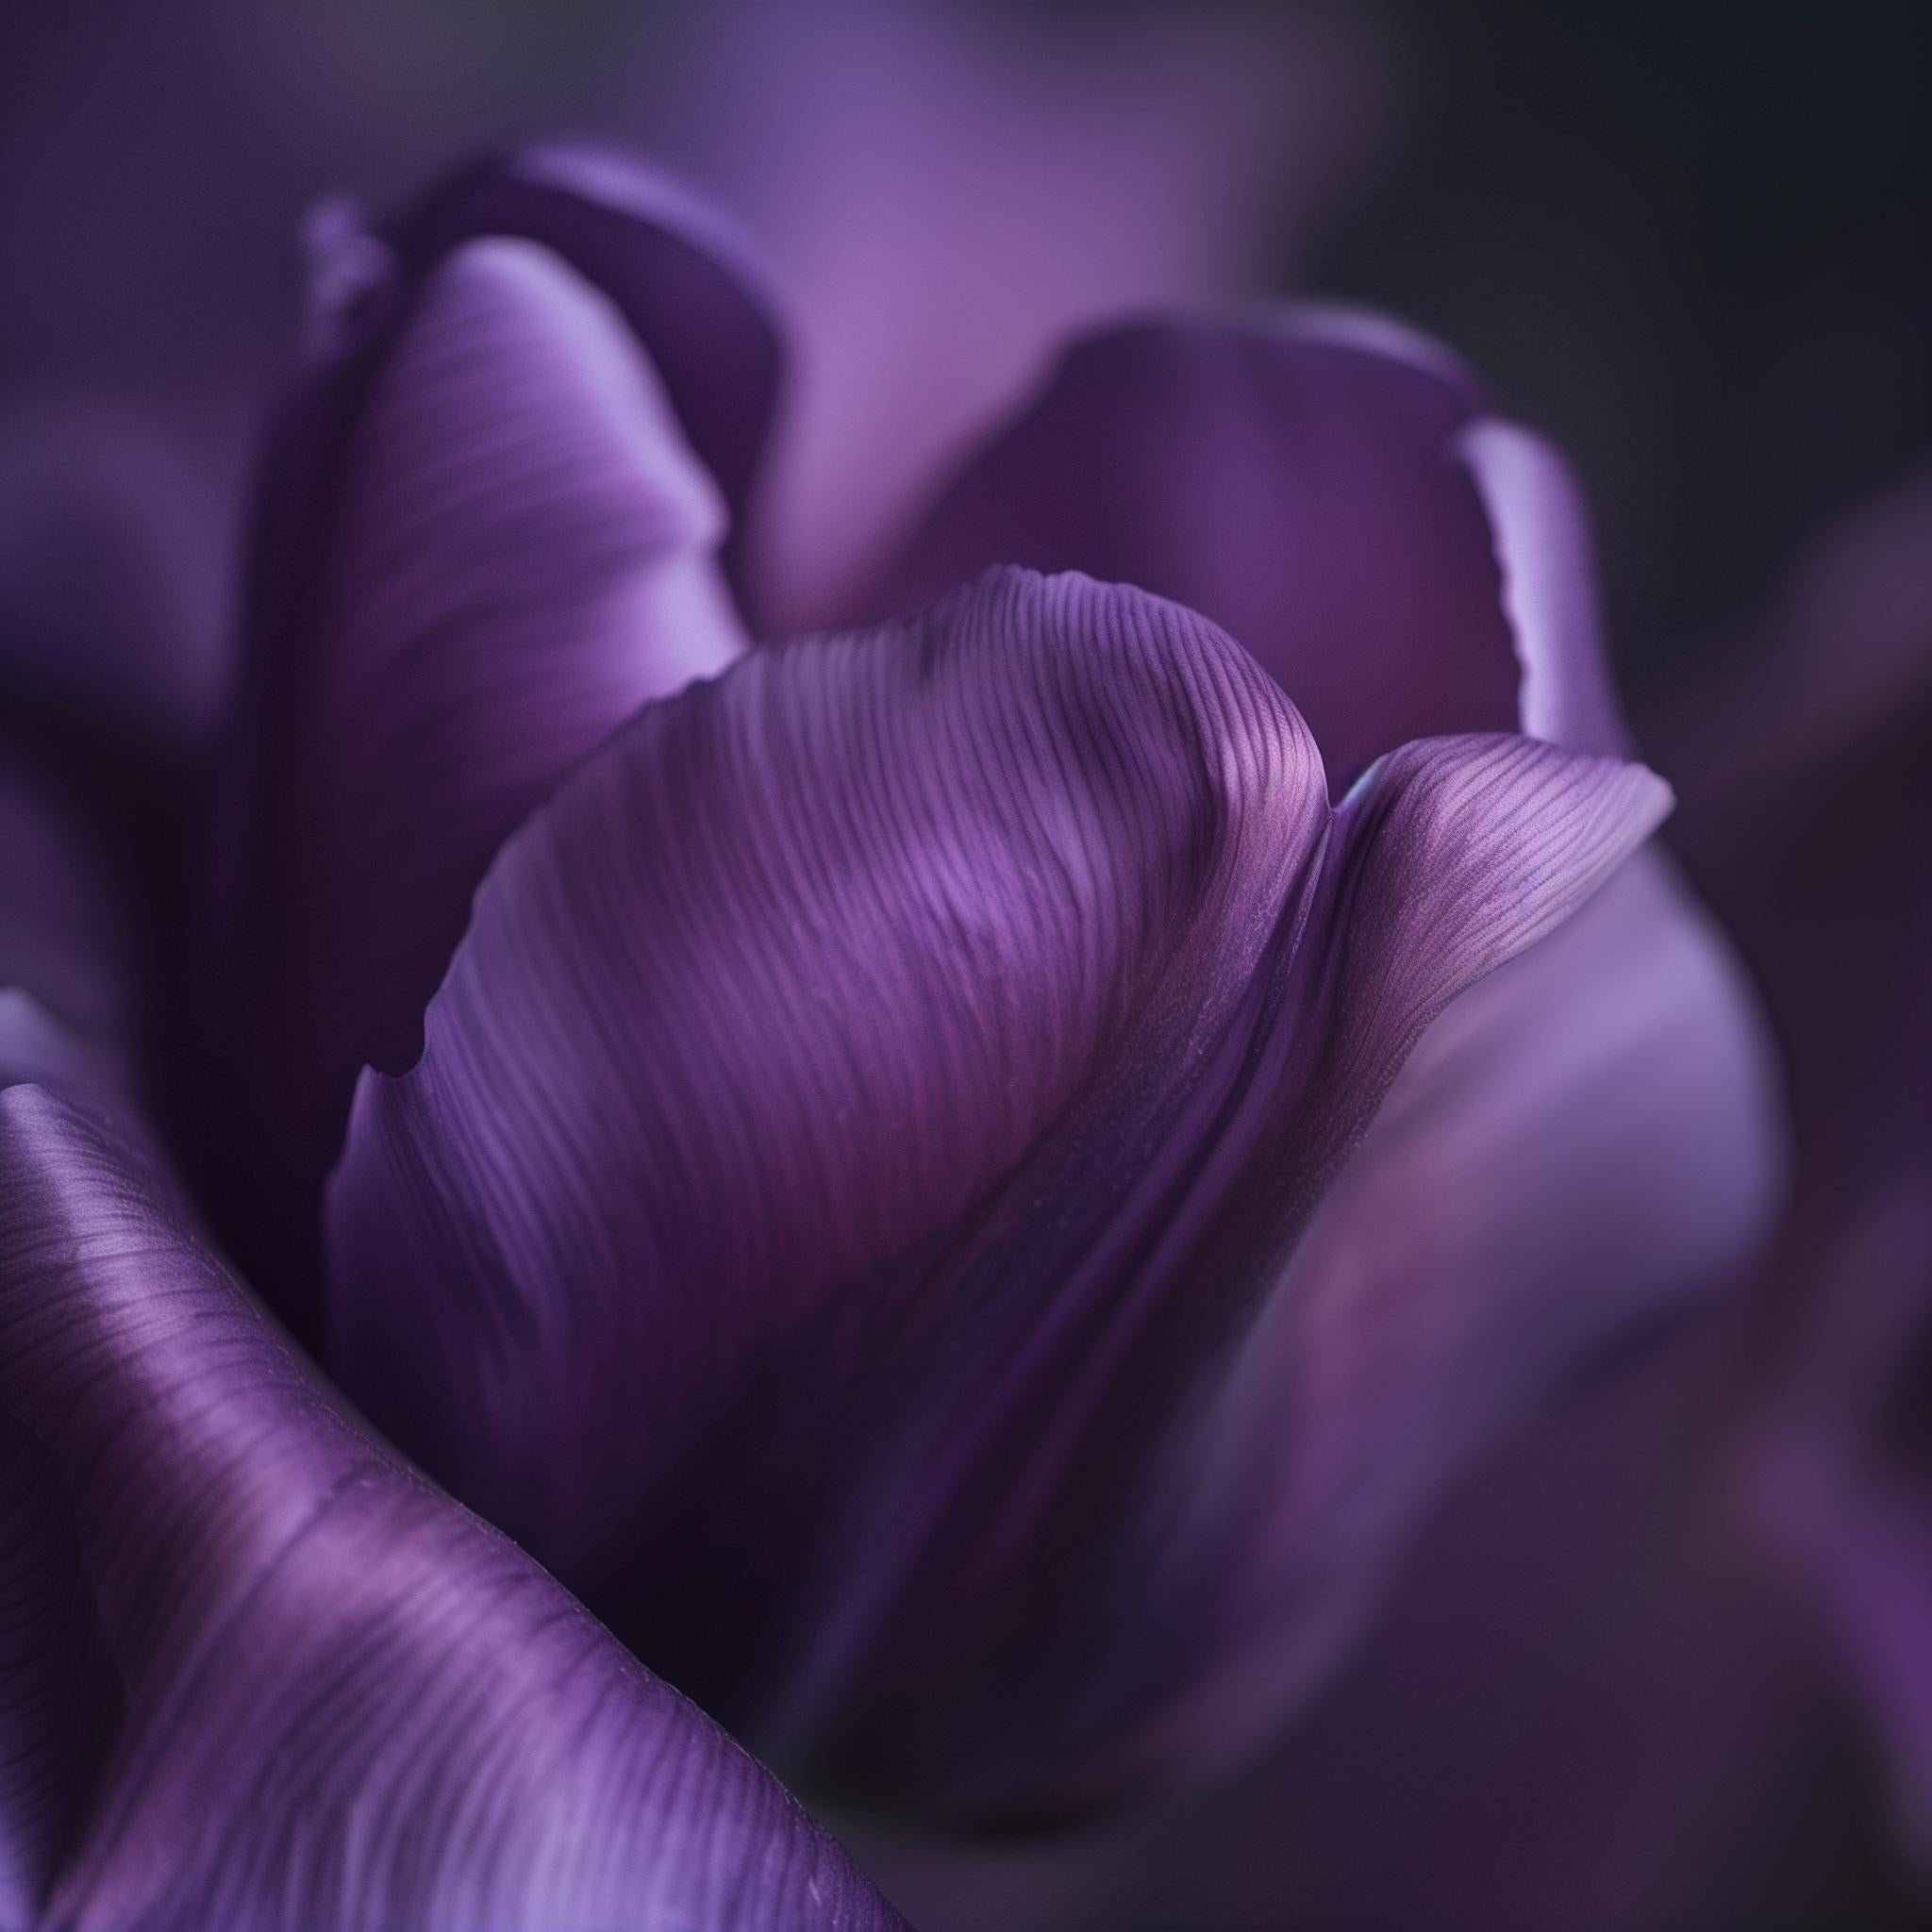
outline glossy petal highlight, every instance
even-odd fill
[[[703,1927],[888,1928],[899,1924],[819,1828],[694,1708],[645,1673],[518,1551],[432,1490],[348,1422],[194,1232],[174,1191],[127,1127],[34,1086],[0,1093],[0,1519],[9,1531],[0,1570],[0,1908],[14,1922],[93,1932],[247,1926],[251,1932],[353,1932],[404,1924],[426,1932],[660,1932]]]
[[[744,596],[737,556],[785,377],[786,351],[763,270],[748,244],[713,208],[674,180],[617,150],[588,143],[546,142],[523,147],[478,164],[393,227],[390,239],[415,273],[471,240],[498,236],[525,239],[541,245],[608,297],[651,358],[694,454],[723,493],[729,520],[723,551],[736,591]]]

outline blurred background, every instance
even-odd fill
[[[1547,428],[1577,458],[1597,509],[1615,644],[1638,698],[1684,658],[1726,646],[1806,536],[1892,482],[1932,441],[1932,70],[1924,8],[1907,0],[1549,6],[1531,0],[1405,0],[1285,7],[958,1],[950,24],[893,0],[672,5],[631,0],[10,0],[0,21],[0,408],[46,411],[117,391],[232,479],[241,424],[292,333],[302,213],[321,193],[344,189],[381,208],[478,145],[526,130],[592,129],[651,146],[723,194],[785,269],[872,297],[883,253],[924,232],[910,275],[953,275],[959,301],[1030,276],[1062,236],[1109,220],[1108,169],[1132,173],[1138,194],[1172,196],[1166,234],[1094,242],[1059,305],[1074,311],[1211,286],[1318,291],[1388,307],[1456,342],[1487,374],[1505,408]],[[965,225],[935,188],[953,155],[978,171],[1002,154]],[[988,385],[1023,381],[1031,341]]]
[[[1805,1174],[1902,1158],[1848,1124],[1887,1121],[1925,1034],[1879,1030],[1868,1014],[1925,1002],[1887,922],[1903,876],[1923,905],[1932,727],[1932,17],[1922,0],[1574,5],[1497,0],[1211,6],[1054,0],[6,0],[0,44],[0,626],[84,676],[91,649],[133,624],[159,640],[149,678],[130,691],[124,651],[103,699],[200,736],[219,715],[249,456],[262,407],[300,340],[303,221],[320,197],[344,192],[380,213],[480,148],[529,134],[591,133],[654,152],[711,192],[768,258],[797,329],[801,377],[779,475],[784,540],[808,550],[857,530],[879,542],[917,513],[931,460],[1024,390],[1057,333],[1119,308],[1291,291],[1387,308],[1462,349],[1508,411],[1548,431],[1574,458],[1595,508],[1611,642],[1644,746],[1686,796],[1679,838],[1746,951],[1795,1068]],[[1323,1871],[1357,1906],[1394,1842],[1445,1900],[1479,1866],[1506,1924],[1569,1932],[1895,1926],[1917,1922],[1867,1724],[1825,1639],[1764,1579],[1720,1505],[1729,1397],[1763,1347],[1759,1330],[1694,1336],[1605,1374],[1437,1526],[1360,1673],[1276,1768],[1302,1795],[1292,1831],[1270,1778],[1146,1837],[1130,1890],[1184,1926],[1203,1870],[1247,1871],[1227,1924],[1321,1924]],[[998,1865],[949,1876],[959,1927],[1024,1923]],[[1754,930],[1791,862],[1804,926],[1851,935],[1837,952]],[[903,1847],[860,1846],[908,1895],[930,1883]],[[1887,824],[1890,844],[1840,836],[1826,795]],[[1851,1209],[1807,1182],[1814,1239],[1837,1240]],[[1275,1915],[1291,1867],[1313,1919]],[[1534,1663],[1491,1698],[1499,1657]],[[1805,1299],[1774,1278],[1756,1305]]]

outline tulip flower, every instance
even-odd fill
[[[644,1657],[809,1788],[960,1823],[1065,1815],[1224,1765],[1289,1722],[1351,1647],[1412,1528],[1457,1473],[1607,1338],[1717,1279],[1759,1226],[1776,1164],[1760,1044],[1724,951],[1644,840],[1668,794],[1628,759],[1596,638],[1580,511],[1558,458],[1488,409],[1456,358],[1391,324],[1322,310],[1129,323],[1074,344],[1034,402],[967,460],[836,634],[755,645],[741,525],[783,372],[783,331],[741,246],[683,193],[608,155],[546,148],[484,167],[385,232],[334,215],[319,231],[314,352],[283,409],[265,475],[200,1068],[213,1093],[202,1154],[224,1235],[359,1404],[423,1466],[532,1551]]]
[[[1380,318],[1308,307],[1124,315],[1076,337],[1027,398],[943,469],[892,449],[851,503],[800,482],[865,468],[851,424],[821,469],[782,449],[801,384],[784,297],[729,223],[668,178],[610,152],[559,143],[498,156],[380,226],[338,202],[312,223],[310,312],[255,480],[241,675],[199,853],[191,970],[162,974],[87,795],[107,761],[66,744],[0,763],[7,928],[0,932],[0,1418],[10,1543],[0,1913],[44,1925],[872,1926],[899,1922],[732,1734],[809,1799],[984,1838],[1186,1794],[1291,1733],[1356,1649],[1437,1505],[1603,1350],[1721,1285],[1762,1232],[1780,1174],[1768,1052],[1728,950],[1650,839],[1671,794],[1632,755],[1599,639],[1582,507],[1560,458],[1493,410],[1452,353]],[[924,349],[855,334],[839,376]],[[58,665],[39,578],[22,661]],[[139,612],[105,562],[80,604]],[[803,610],[826,628],[774,637],[769,614]]]

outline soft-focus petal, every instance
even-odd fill
[[[0,768],[0,990],[17,989],[51,1012],[61,1024],[87,1040],[125,1048],[131,1022],[129,982],[139,956],[108,855],[61,789],[21,761]]]
[[[1395,1554],[1438,1501],[1576,1368],[1616,1340],[1732,1277],[1770,1224],[1783,1162],[1771,1057],[1734,962],[1657,854],[1640,854],[1569,923],[1456,1000],[1422,1039],[1354,1157],[1331,1188],[1274,1296],[1239,1388],[1224,1406],[1220,1457],[1271,1497],[1272,1530],[1256,1540],[1279,1560],[1252,1564],[1245,1599],[1225,1595],[1216,1607],[1237,1633],[1225,1649],[1241,1656],[1240,1634],[1264,1619],[1295,1633],[1311,1680],[1356,1637],[1389,1580],[1372,1565],[1310,1564],[1307,1555],[1364,1542]],[[1231,1671],[1218,1701],[1206,1690],[1193,1723],[1225,1740],[1256,1722],[1243,1672]]]
[[[1932,1387],[1932,1154],[1923,1148],[1900,1178],[1874,1188],[1872,1201],[1830,1243],[1803,1257],[1812,1306],[1803,1361],[1790,1376],[1757,1449],[1752,1474],[1760,1519],[1815,1592],[1890,1765],[1898,1826],[1922,1887],[1932,1877],[1932,1430],[1927,1427]]]
[[[1753,634],[1748,663],[1722,666],[1705,689],[1682,698],[1663,740],[1693,805],[1681,838],[1692,874],[1752,963],[1790,1062],[1807,1227],[1830,1239],[1829,1224],[1864,1212],[1870,1190],[1932,1141],[1932,1004],[1924,996],[1932,961],[1932,465],[1847,517],[1807,554]]]
[[[350,1090],[361,1065],[406,1066],[419,1048],[421,1015],[467,918],[471,894],[503,838],[572,764],[641,704],[724,667],[745,643],[715,554],[726,525],[717,485],[694,454],[651,354],[615,302],[537,242],[495,236],[457,245],[415,279],[403,312],[372,346],[339,353],[297,392],[272,466],[249,643],[256,703],[242,715],[222,932],[198,1077],[226,1076],[205,1164],[225,1231],[298,1322],[319,1180],[339,1147]],[[321,242],[349,317],[400,297],[384,280],[401,272],[375,238],[340,228]],[[316,413],[330,417],[331,454],[316,466]],[[636,216],[626,229],[647,258],[652,233]],[[585,203],[587,223],[617,221],[608,207]],[[297,525],[289,491],[302,491],[309,522]]]
[[[60,702],[87,711],[92,722],[152,740],[178,741],[205,731],[217,707],[225,547],[216,464],[184,436],[174,433],[162,413],[105,395],[74,393],[0,414],[0,692],[9,709],[26,702],[44,714]]]
[[[1141,1807],[1104,1830],[1021,1841],[947,1841],[853,1822],[860,1856],[925,1932],[1802,1932],[1868,1922],[1849,1908],[1841,1877],[1813,1864],[1828,1795],[1803,1780],[1805,1751],[1825,1740],[1824,1672],[1791,1605],[1767,1593],[1768,1566],[1717,1507],[1719,1453],[1736,1411],[1715,1303],[1659,1346],[1623,1350],[1573,1385],[1430,1520],[1357,1655],[1321,1703],[1250,1768],[1175,1805]],[[1768,1847],[1746,1835],[1774,1809],[1790,1827]]]
[[[514,1547],[455,1507],[348,1422],[196,1235],[173,1190],[127,1127],[35,1086],[0,1091],[0,1915],[7,1923],[97,1931],[247,1932],[591,1932],[886,1927],[899,1924],[821,1830],[696,1709],[644,1672]]]
[[[1585,752],[1616,754],[1627,751],[1628,736],[1610,679],[1588,514],[1579,484],[1559,454],[1546,441],[1515,424],[1487,417],[1471,425],[1458,439],[1457,451],[1470,473],[1488,516],[1501,574],[1501,593],[1523,675],[1519,701],[1523,731]]]
[[[1034,401],[962,466],[888,576],[884,608],[904,608],[996,561],[1083,571],[1185,602],[1238,637],[1288,691],[1314,730],[1333,782],[1345,787],[1374,758],[1421,735],[1517,728],[1519,674],[1490,523],[1456,442],[1482,408],[1474,378],[1440,346],[1377,317],[1291,308],[1249,321],[1138,323],[1089,336],[1069,347]]]
[[[176,933],[197,771],[213,700],[214,606],[220,555],[208,473],[187,440],[169,434],[159,414],[98,396],[70,396],[0,413],[0,1078],[19,1078],[43,1066],[55,1033],[113,1077],[133,1077],[161,991],[156,969]]]
[[[798,346],[799,382],[777,449],[759,557],[781,631],[850,622],[883,545],[903,533],[941,458],[1020,390],[1045,346],[1068,330],[1147,303],[1221,299],[1276,279],[1384,131],[1382,51],[1372,29],[1337,10],[1204,8],[1187,18],[977,7],[942,0],[715,0],[689,22],[686,51],[653,43],[637,123],[742,215],[783,273]]]
[[[1924,1888],[1932,1868],[1932,1438],[1925,1432],[1932,1344],[1932,1041],[1925,993],[1932,950],[1932,472],[1924,469],[1846,518],[1805,557],[1764,622],[1746,680],[1720,678],[1678,713],[1679,739],[1710,746],[1690,792],[1698,808],[1685,834],[1688,858],[1756,967],[1791,1062],[1800,1183],[1786,1249],[1758,1290],[1757,1421],[1751,1480],[1764,1524],[1811,1587],[1892,1767],[1902,1835]]]
[[[1248,658],[1191,612],[1083,579],[998,573],[904,625],[773,651],[637,721],[506,848],[427,1024],[425,1060],[405,1078],[365,1081],[330,1196],[333,1342],[349,1386],[425,1460],[593,1597],[643,1651],[787,1757],[899,1805],[974,1809],[1074,1804],[1158,1771],[1161,1728],[1198,1689],[1200,1628],[1281,1553],[1251,1546],[1274,1486],[1223,1468],[1215,1395],[1317,1199],[1427,1021],[1461,987],[1557,925],[1660,816],[1663,789],[1641,769],[1504,737],[1406,746],[1331,814],[1320,758],[1294,710]],[[1309,1677],[1272,1624],[1259,1632],[1253,1701],[1278,1709]],[[1298,1553],[1310,1570],[1383,1561],[1378,1528]]]

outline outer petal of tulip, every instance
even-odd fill
[[[1379,1520],[1384,1548],[1399,1551],[1434,1504],[1574,1371],[1614,1340],[1731,1280],[1763,1237],[1776,1207],[1785,1153],[1774,1061],[1752,996],[1725,942],[1658,852],[1641,853],[1567,924],[1460,996],[1426,1032],[1294,1257],[1249,1372],[1246,1416],[1228,1403],[1228,1466],[1262,1472],[1282,1432],[1325,1444],[1321,1480],[1307,1483],[1312,1453],[1278,1457],[1276,1593],[1222,1607],[1238,1619],[1262,1613],[1303,1633],[1312,1675],[1322,1668],[1312,1609],[1290,1621],[1279,1605],[1307,1593],[1293,1553]],[[1573,481],[1548,446],[1513,425],[1486,421],[1464,432],[1458,447],[1492,524],[1501,600],[1523,675],[1524,729],[1584,750],[1615,750],[1625,739],[1600,650],[1587,527]],[[1329,1645],[1338,1652],[1356,1638],[1387,1581],[1360,1567],[1356,1600],[1329,1591]],[[1195,1723],[1225,1740],[1258,1724],[1237,1674],[1218,1705],[1206,1699]],[[1351,1416],[1403,1415],[1403,1429],[1350,1429]]]
[[[1200,1686],[1203,1608],[1278,1574],[1282,1553],[1257,1542],[1276,1486],[1223,1468],[1224,1402],[1307,1221],[1427,1021],[1462,987],[1557,924],[1656,824],[1667,794],[1642,769],[1501,736],[1407,745],[1331,811],[1320,758],[1297,714],[1250,658],[1193,614],[1135,592],[1007,571],[896,626],[760,653],[719,682],[646,711],[506,848],[427,1024],[425,1059],[406,1077],[365,1080],[330,1197],[332,1342],[350,1389],[424,1460],[605,1607],[624,1636],[786,1760],[887,1802],[962,1814],[1083,1804],[1148,1774]],[[1276,1712],[1309,1688],[1298,1643],[1257,1617],[1251,1700]],[[1387,1553],[1338,1506],[1328,1544],[1292,1553],[1305,1571],[1356,1574]],[[1319,1490],[1328,1444],[1295,1443],[1285,1424],[1278,1446]]]
[[[1425,1033],[1286,1270],[1240,1389],[1224,1405],[1219,1457],[1257,1491],[1271,1487],[1273,1574],[1256,1557],[1246,1594],[1202,1607],[1200,1642],[1238,1658],[1259,1641],[1258,1623],[1292,1633],[1311,1685],[1356,1641],[1388,1587],[1390,1573],[1361,1562],[1342,1591],[1305,1555],[1363,1540],[1397,1556],[1453,1487],[1601,1350],[1730,1278],[1769,1224],[1781,1168],[1770,1057],[1727,953],[1657,854],[1641,853],[1564,927],[1460,996]],[[1217,1693],[1205,1680],[1188,1729],[1229,1751],[1238,1740],[1266,1741],[1268,1716],[1255,1708],[1244,1672],[1231,1668]]]
[[[1308,719],[1335,784],[1345,787],[1374,757],[1426,733],[1517,729],[1519,668],[1502,599],[1492,526],[1457,441],[1479,419],[1483,398],[1473,375],[1446,350],[1391,321],[1345,312],[1291,308],[1222,322],[1151,321],[1097,332],[1070,345],[1033,401],[964,463],[889,575],[881,607],[903,609],[994,561],[1083,571],[1182,601],[1229,630],[1270,670]]]
[[[345,1417],[208,1247],[126,1119],[32,1086],[0,1092],[0,1924],[91,1932],[249,1927],[251,1932],[685,1932],[685,1928],[884,1928],[901,1924],[820,1828],[693,1707],[642,1670],[523,1555],[404,1467]]]
[[[745,645],[717,555],[727,526],[719,489],[685,425],[741,467],[751,403],[770,395],[758,311],[666,211],[675,205],[612,163],[534,157],[453,191],[391,246],[328,213],[318,235],[322,360],[297,386],[271,453],[248,640],[253,692],[241,723],[230,858],[203,1054],[227,1075],[204,1165],[223,1228],[301,1326],[320,1179],[338,1150],[354,1078],[363,1064],[404,1067],[419,1050],[421,1019],[496,846],[564,771],[641,704],[723,667]],[[730,388],[735,348],[753,363],[749,396]],[[615,275],[613,295],[569,263]]]
[[[1805,1868],[1826,1807],[1794,1773],[1792,1740],[1818,1740],[1821,1674],[1801,1623],[1766,1591],[1771,1568],[1712,1505],[1737,1377],[1715,1343],[1735,1307],[1712,1303],[1658,1346],[1622,1349],[1578,1378],[1435,1512],[1347,1669],[1307,1716],[1238,1775],[1088,1832],[990,1843],[852,1825],[861,1857],[925,1932],[971,1932],[992,1923],[1015,1932],[1271,1932],[1334,1927],[1364,1932],[1660,1932],[1665,1926],[1743,1932],[1867,1923],[1838,1890],[1807,1887]],[[1790,1827],[1767,1846],[1748,1832],[1780,1799],[1790,1803]]]
[[[1570,925],[1455,1003],[1399,1076],[1385,1111],[1327,1201],[1272,1307],[1279,1342],[1256,1354],[1243,1423],[1228,1406],[1226,1464],[1263,1485],[1283,1463],[1268,1447],[1299,1415],[1331,1457],[1310,1491],[1307,1451],[1291,1458],[1274,1503],[1282,1568],[1272,1588],[1215,1607],[1239,1624],[1267,1616],[1300,1652],[1280,1660],[1315,1681],[1360,1629],[1382,1580],[1358,1565],[1357,1599],[1295,1581],[1295,1553],[1378,1518],[1386,1548],[1577,1363],[1634,1324],[1719,1284],[1748,1257],[1774,1209],[1783,1154],[1771,1052],[1729,948],[1657,855],[1644,854]],[[1104,570],[1194,603],[1233,628],[1303,705],[1332,768],[1350,769],[1408,732],[1501,721],[1581,751],[1615,752],[1627,741],[1603,654],[1586,516],[1561,458],[1527,431],[1480,415],[1480,391],[1447,350],[1376,318],[1292,309],[1270,324],[1147,324],[1076,343],[1031,407],[963,468],[901,563],[902,595],[992,554]],[[1189,1730],[1231,1740],[1266,1724],[1236,1662],[1218,1699],[1205,1687]],[[1415,1430],[1346,1430],[1339,1418],[1390,1414]]]

